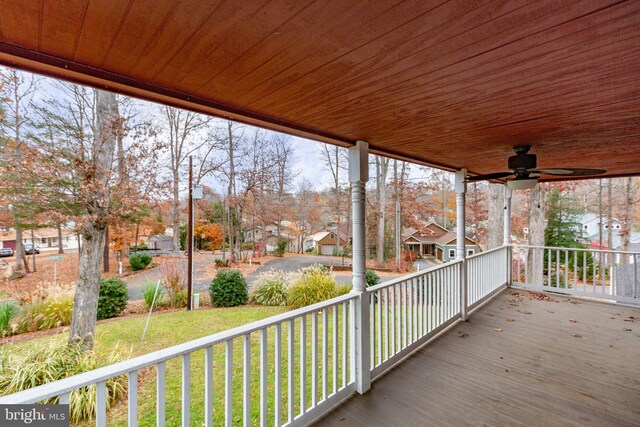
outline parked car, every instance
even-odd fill
[[[0,257],[9,257],[14,255],[14,250],[11,248],[0,248]]]
[[[36,254],[40,254],[39,247],[31,244],[27,244],[24,246],[25,254],[30,255],[34,253]]]

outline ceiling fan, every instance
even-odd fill
[[[558,168],[536,169],[537,163],[537,156],[529,153],[531,146],[525,145],[512,148],[516,154],[508,158],[508,164],[509,172],[500,172],[470,177],[466,178],[468,182],[472,182],[514,177],[506,180],[508,187],[514,190],[527,189],[534,188],[540,175],[552,175],[570,177],[579,177],[604,174],[606,170],[596,169],[568,168]]]

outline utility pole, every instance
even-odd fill
[[[398,175],[397,160],[394,160],[394,175],[395,197],[395,240],[395,246],[396,268],[400,271],[401,259],[401,238],[402,240],[401,231],[400,203],[399,192],[399,186]]]
[[[188,259],[187,280],[187,310],[192,310],[192,298],[193,276],[193,160],[192,156],[189,156],[189,183],[188,212],[187,248]]]

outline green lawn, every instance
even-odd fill
[[[234,308],[174,312],[153,315],[144,343],[139,341],[147,317],[131,318],[102,323],[98,326],[96,350],[100,353],[107,354],[117,347],[133,357],[263,319],[287,311],[285,307],[266,307],[245,306]],[[327,391],[323,390],[322,334],[324,325],[324,312],[307,315],[305,332],[306,348],[306,406],[311,407],[313,368],[317,368],[317,401],[322,400],[324,394],[329,397],[334,391],[334,374],[339,388],[343,386],[343,346],[349,344],[343,337],[343,323],[342,306],[338,306],[336,322],[331,308],[326,311],[327,337]],[[182,362],[180,357],[166,362],[166,425],[181,425],[181,412]],[[191,425],[202,425],[204,418],[204,349],[191,354]],[[152,368],[146,370],[138,390],[138,417],[140,426],[154,426],[156,419],[156,369]],[[225,343],[213,346],[214,408],[214,425],[223,425],[225,413]],[[233,425],[243,425],[243,338],[233,339],[233,374],[232,379]],[[251,333],[250,381],[251,385],[251,425],[260,425],[260,332]],[[269,327],[267,338],[267,413],[268,425],[274,425],[276,395],[275,390],[275,327]],[[280,398],[281,408],[281,421],[286,423],[288,414],[288,322],[284,322],[281,329],[282,341],[281,371],[282,385]],[[300,413],[300,355],[301,325],[299,317],[294,326],[295,353],[293,362],[294,370],[294,406],[296,415]],[[17,344],[0,347],[0,352],[11,352],[48,341],[65,342],[67,334],[58,334]],[[108,425],[127,426],[127,405],[126,398],[108,412]],[[312,321],[314,314],[317,318],[317,359],[314,365],[312,357]],[[337,347],[334,352],[333,337],[334,323],[338,326]],[[373,352],[375,356],[379,344],[374,338]],[[334,355],[336,355],[337,370],[334,369]],[[385,314],[381,319],[385,325]],[[347,365],[346,376],[350,373]],[[399,307],[395,314],[400,315]]]
[[[155,314],[152,318],[144,343],[139,342],[146,318],[132,318],[103,323],[98,326],[96,351],[108,354],[115,346],[136,356],[242,325],[287,311],[285,307],[245,307]],[[169,426],[181,424],[181,393],[182,377],[181,358],[166,362],[166,421]],[[204,350],[191,354],[191,425],[201,425],[204,419]],[[139,416],[139,426],[155,426],[156,406],[156,372],[154,367],[147,372],[138,390]],[[225,344],[214,345],[214,425],[222,425],[224,420],[225,360]],[[243,409],[243,338],[233,340],[233,425],[241,425]],[[260,425],[260,333],[252,333],[251,338],[251,413],[252,425]],[[268,418],[270,425],[274,424],[275,384],[275,328],[271,326],[268,330],[267,362]],[[286,322],[282,328],[282,391],[281,396],[282,422],[286,422],[288,405],[288,361],[287,352],[288,328]],[[312,342],[311,336],[312,315],[306,315],[306,405],[311,406],[312,382]],[[294,368],[296,414],[300,412],[300,319],[296,320],[294,331],[295,349]],[[328,338],[327,396],[333,392],[333,315],[330,309],[327,314]],[[322,370],[322,311],[317,316],[318,332],[317,355],[318,401],[323,397]],[[67,334],[58,334],[0,348],[0,352],[15,351],[48,341],[65,342]],[[127,407],[125,398],[108,413],[109,425],[127,425]],[[342,310],[338,312],[338,356],[342,356]],[[338,359],[338,386],[342,387],[342,360]]]

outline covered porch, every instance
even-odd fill
[[[166,425],[166,404],[182,407],[181,425],[213,425],[218,413],[224,425],[331,425],[518,424],[632,424],[640,418],[637,309],[610,304],[639,302],[637,261],[621,283],[611,265],[602,264],[581,279],[580,259],[565,248],[513,247],[510,241],[510,190],[505,188],[504,246],[469,257],[464,248],[466,179],[470,176],[502,171],[514,145],[530,144],[546,167],[606,168],[606,177],[639,175],[640,3],[631,1],[498,3],[360,2],[332,4],[287,1],[234,3],[121,1],[59,2],[30,0],[7,2],[0,11],[0,63],[75,82],[349,148],[353,238],[353,292],[343,296],[1,398],[0,403],[67,402],[80,387],[96,388],[96,426],[107,426],[107,379],[126,376],[128,425],[138,426],[138,395],[138,374],[151,368],[155,374],[155,425]],[[456,172],[456,258],[449,263],[366,288],[366,192],[370,152]],[[181,369],[181,401],[166,401],[166,371]],[[606,301],[570,303],[564,296],[551,296],[553,302],[516,291],[513,286]],[[201,411],[192,411],[192,374],[204,377]],[[192,372],[193,360],[203,360],[204,370]],[[232,404],[239,393],[242,405]],[[214,365],[214,355],[224,358]]]
[[[507,288],[472,314],[467,322],[459,323],[410,356],[407,360],[376,380],[367,394],[353,397],[318,422],[318,426],[381,426],[524,425],[566,426],[571,425],[635,425],[640,418],[640,359],[639,309],[549,294],[543,295]]]

